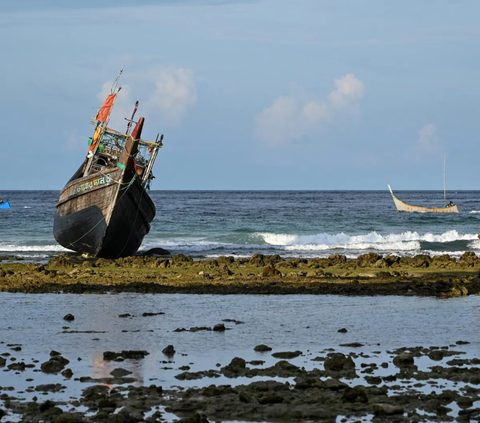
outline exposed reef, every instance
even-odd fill
[[[349,295],[392,295],[454,297],[480,294],[480,259],[472,252],[466,252],[458,260],[448,255],[435,256],[419,255],[412,257],[401,257],[393,255],[382,256],[375,253],[367,253],[349,261],[344,255],[335,254],[327,258],[285,260],[277,255],[254,254],[251,258],[235,259],[229,255],[207,260],[195,260],[182,254],[169,257],[137,256],[122,258],[116,260],[98,259],[88,259],[68,254],[61,254],[45,264],[12,262],[7,258],[0,262],[0,291],[34,293],[95,293],[118,292],[215,294],[326,294]]]

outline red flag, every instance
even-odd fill
[[[117,94],[112,94],[107,97],[107,98],[98,112],[95,118],[97,121],[106,122],[110,114],[116,95]]]

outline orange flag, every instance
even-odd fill
[[[97,121],[106,122],[108,118],[116,96],[116,94],[112,94],[107,97],[107,98],[100,109],[95,118]]]

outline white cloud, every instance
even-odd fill
[[[147,107],[160,111],[166,118],[169,122],[174,124],[178,123],[190,107],[194,106],[196,102],[196,90],[193,70],[182,68],[167,68],[161,70],[154,78],[156,87],[147,103]]]
[[[350,73],[339,79],[335,79],[335,85],[336,89],[331,92],[328,96],[328,98],[333,107],[340,109],[346,107],[353,102],[360,99],[364,96],[365,92],[365,88],[363,82],[356,78],[355,75]]]
[[[440,139],[438,135],[438,129],[436,125],[432,123],[427,124],[418,131],[418,139],[416,145],[416,149],[421,153],[426,153],[430,154],[440,152],[443,148],[443,144]]]
[[[196,91],[194,75],[193,71],[189,69],[168,67],[149,71],[138,76],[142,84],[147,86],[146,95],[142,96],[140,87],[135,92],[135,100],[131,94],[132,90],[130,85],[119,83],[122,88],[116,99],[110,118],[109,127],[122,131],[126,129],[127,122],[124,118],[130,118],[133,110],[135,101],[140,99],[140,110],[136,117],[145,116],[160,118],[164,123],[173,125],[178,124],[188,111],[196,102]],[[113,81],[107,81],[102,86],[100,91],[97,95],[99,108],[111,92]],[[93,110],[92,116],[97,113]]]
[[[258,139],[273,145],[278,145],[310,136],[321,130],[323,126],[331,122],[343,114],[347,114],[353,110],[365,93],[365,88],[363,82],[356,78],[354,74],[348,74],[343,77],[335,80],[335,89],[327,96],[327,100],[309,99],[301,98],[296,94],[277,98],[270,107],[264,110],[257,115],[255,123],[255,132]]]

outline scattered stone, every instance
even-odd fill
[[[163,349],[162,352],[164,354],[167,356],[173,356],[175,353],[176,352],[173,345],[169,345]]]
[[[324,364],[325,370],[333,372],[339,372],[351,370],[355,370],[355,364],[352,358],[346,356],[342,353],[332,353],[325,359]]]
[[[338,329],[337,332],[340,333],[346,333],[348,332],[346,328],[340,328],[342,329]]]
[[[112,361],[120,359],[139,359],[143,358],[147,355],[149,355],[148,351],[142,350],[124,350],[124,351],[117,353],[118,352],[107,351],[103,353],[103,360],[108,361]]]
[[[66,378],[69,379],[73,376],[73,371],[70,369],[66,369],[60,373]]]
[[[61,372],[70,361],[61,356],[53,356],[55,357],[51,357],[48,361],[41,364],[41,371],[45,373],[57,373]]]
[[[413,366],[414,364],[414,358],[412,354],[406,353],[401,353],[396,356],[393,360],[393,364],[398,367],[406,367]]]
[[[243,321],[239,321],[234,319],[224,319],[221,321],[226,322],[235,323],[236,325],[243,324],[245,323]]]
[[[345,347],[356,348],[362,347],[365,345],[363,344],[358,342],[354,342],[352,343],[340,344],[341,347]]]
[[[113,370],[110,373],[113,377],[118,378],[126,376],[132,374],[132,372],[122,368],[117,368]]]
[[[160,315],[164,315],[166,313],[162,312],[155,313],[149,312],[144,312],[142,315],[142,317],[147,317]]]
[[[68,314],[64,316],[63,319],[67,321],[74,321],[75,319],[75,318],[72,314]]]
[[[167,256],[171,254],[168,250],[158,247],[157,248],[153,248],[148,250],[147,251],[142,253],[143,256]]]
[[[386,403],[375,403],[377,404],[373,404],[373,410],[375,415],[382,416],[388,415],[403,414],[404,412],[403,406],[399,405],[395,405]]]
[[[290,352],[281,352],[273,353],[272,356],[276,358],[283,359],[292,359],[302,355],[302,352],[297,350],[298,351]]]
[[[220,332],[224,332],[226,329],[224,324],[222,323],[220,324],[218,324],[214,325],[213,330],[213,331]]]
[[[272,348],[266,345],[262,344],[258,345],[254,348],[254,351],[259,352],[267,352],[272,351]]]

